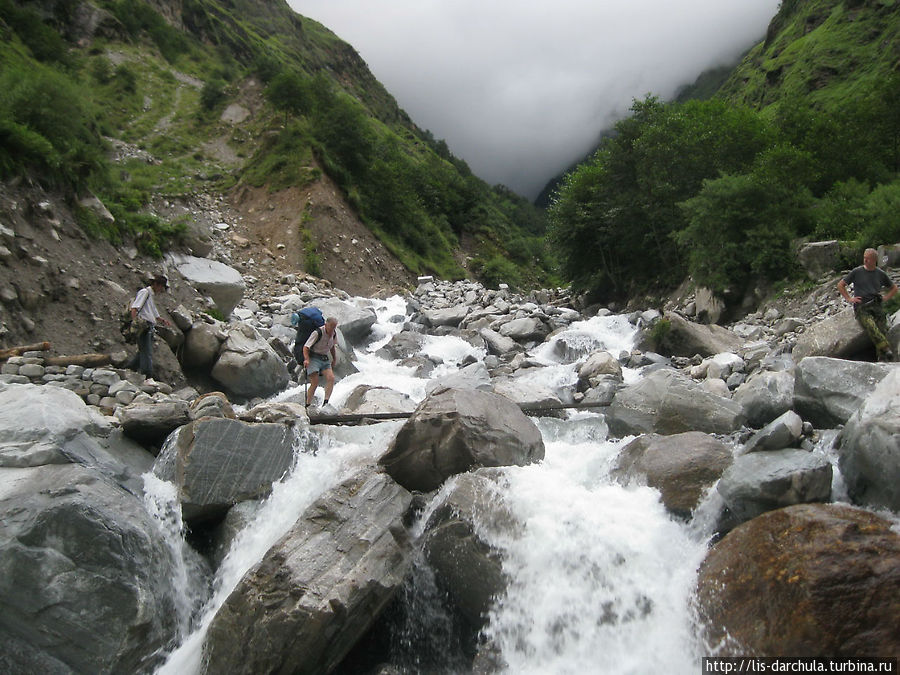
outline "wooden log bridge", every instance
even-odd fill
[[[382,413],[362,413],[327,415],[309,415],[310,424],[350,425],[359,424],[366,422],[383,421],[399,419],[407,419],[412,416],[413,412],[384,412]],[[519,406],[525,414],[539,416],[548,412],[561,410],[580,409],[586,410],[607,407],[609,403],[595,402],[591,403],[571,404],[520,404]]]

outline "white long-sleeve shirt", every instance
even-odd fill
[[[139,290],[130,308],[139,310],[137,316],[148,321],[151,325],[155,325],[157,319],[160,315],[156,307],[154,300],[154,294],[151,287],[149,286]]]

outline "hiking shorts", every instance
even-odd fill
[[[329,356],[315,353],[311,353],[310,356],[309,364],[306,370],[308,375],[321,373],[332,368],[330,361]]]

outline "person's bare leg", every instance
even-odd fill
[[[307,394],[306,401],[307,406],[311,405],[311,404],[314,399],[314,395],[318,385],[319,377],[319,373],[308,374],[309,382],[309,386]]]
[[[326,405],[330,398],[335,382],[335,377],[332,369],[330,368],[324,371],[325,381],[325,392],[324,401]]]

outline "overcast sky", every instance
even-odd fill
[[[453,154],[465,160],[477,175],[492,184],[501,183],[532,199],[551,178],[595,147],[600,132],[625,115],[633,99],[652,93],[666,99],[708,67],[728,62],[763,37],[780,1],[776,0],[487,0],[287,0],[299,14],[316,19],[352,45],[415,123],[447,142]]]

